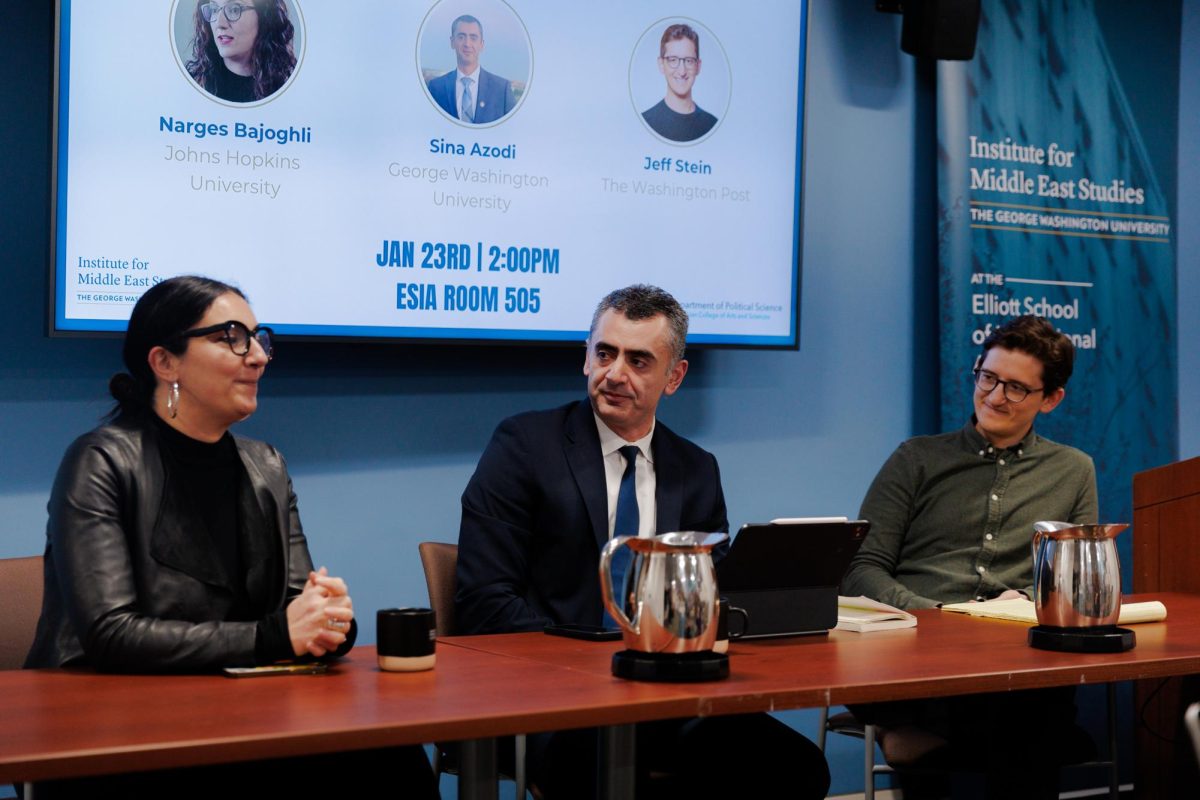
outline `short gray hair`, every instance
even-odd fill
[[[602,316],[608,309],[621,313],[630,320],[639,321],[661,315],[665,317],[669,325],[672,367],[684,358],[689,321],[687,313],[672,295],[659,287],[645,284],[635,284],[612,292],[599,301],[593,316],[588,337],[590,341]]]

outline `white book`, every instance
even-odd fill
[[[835,629],[856,632],[870,632],[914,627],[918,624],[916,617],[910,613],[863,596],[855,597],[838,596],[838,623]]]

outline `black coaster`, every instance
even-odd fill
[[[664,682],[694,682],[724,679],[729,676],[729,659],[727,655],[708,651],[680,654],[657,654],[640,652],[626,649],[615,653],[612,660],[612,674],[617,677],[634,680]]]
[[[1132,649],[1136,642],[1134,631],[1116,626],[1105,626],[1082,628],[1069,628],[1038,625],[1028,629],[1028,644],[1034,648],[1063,652],[1090,653],[1107,653],[1122,652]]]

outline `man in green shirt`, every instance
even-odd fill
[[[975,368],[974,415],[961,431],[911,439],[900,446],[880,470],[864,499],[859,517],[871,521],[871,531],[844,578],[842,594],[867,596],[905,609],[936,607],[943,603],[1003,599],[1032,594],[1031,540],[1034,522],[1045,519],[1095,524],[1098,512],[1094,465],[1085,453],[1038,436],[1032,428],[1039,413],[1050,413],[1062,402],[1073,367],[1074,348],[1070,340],[1042,318],[1024,315],[996,329],[985,341]],[[931,751],[972,740],[972,750],[991,754],[980,767],[988,774],[989,796],[1056,796],[1057,770],[1049,763],[1030,770],[1043,737],[1071,728],[1074,714],[1073,693],[1029,692],[934,701],[884,704],[855,709],[856,716],[893,730],[909,727],[933,734],[928,740]],[[904,780],[905,797],[923,795],[909,778]],[[1044,735],[1029,736],[1030,726]]]
[[[904,609],[935,607],[946,602],[981,601],[1031,594],[1032,570],[1030,543],[1034,522],[1047,519],[1092,524],[1097,521],[1097,497],[1094,467],[1090,458],[1079,450],[1042,438],[1032,430],[1036,415],[1053,411],[1063,399],[1073,366],[1074,348],[1069,339],[1039,317],[1023,316],[1004,325],[987,338],[975,372],[974,416],[961,430],[934,436],[917,437],[902,444],[879,471],[864,500],[859,516],[871,522],[871,531],[844,578],[844,594],[867,596]]]

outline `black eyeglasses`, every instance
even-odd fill
[[[1003,386],[1003,395],[1009,401],[1015,403],[1021,403],[1029,394],[1044,391],[1044,387],[1037,389],[1031,389],[1021,384],[1003,380],[993,373],[982,369],[974,371],[974,378],[976,386],[987,395],[999,385]]]
[[[271,338],[274,333],[270,327],[260,325],[252,330],[240,321],[232,320],[225,322],[185,331],[177,335],[179,339],[200,337],[222,332],[222,340],[226,342],[234,354],[243,357],[249,354],[252,340],[256,340],[269,359],[273,358],[273,350]]]
[[[230,2],[223,6],[211,2],[202,4],[199,8],[200,13],[205,22],[212,24],[219,14],[223,13],[230,24],[237,22],[246,11],[256,11],[253,5],[236,2]]]
[[[694,57],[663,56],[662,58],[667,64],[670,69],[677,69],[681,64],[688,70],[694,69],[699,59]]]

